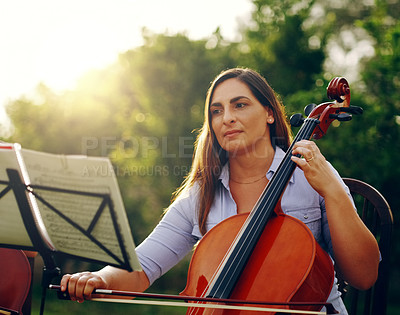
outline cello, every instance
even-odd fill
[[[30,309],[24,309],[24,305],[29,295],[32,277],[31,268],[27,255],[33,258],[35,254],[32,252],[25,252],[21,250],[6,248],[0,248],[0,307],[0,314],[21,314],[25,311],[25,314],[30,312]]]
[[[323,302],[327,300],[333,284],[334,276],[333,264],[330,257],[319,245],[311,232],[303,222],[283,213],[280,204],[281,197],[291,177],[296,165],[291,159],[293,146],[297,141],[321,138],[335,119],[342,121],[351,120],[351,114],[358,114],[362,112],[362,108],[350,107],[350,91],[347,81],[343,78],[335,78],[329,84],[327,93],[329,98],[338,101],[334,103],[326,103],[306,108],[310,115],[304,120],[295,115],[291,120],[296,124],[301,124],[301,128],[290,146],[277,170],[267,185],[250,214],[239,214],[222,221],[204,235],[196,248],[189,267],[187,285],[180,295],[207,297],[218,299],[226,299],[279,302],[303,302],[308,301]],[[254,314],[250,312],[222,310],[214,310],[211,314]],[[188,309],[187,314],[203,314],[208,312],[194,306]],[[322,307],[318,305],[307,305],[299,308],[308,311],[318,311]],[[286,308],[290,306],[280,306]]]

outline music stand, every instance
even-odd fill
[[[76,230],[84,235],[115,260],[115,263],[105,262],[111,265],[131,271],[133,270],[128,257],[121,234],[119,230],[115,212],[112,200],[109,194],[103,194],[64,189],[38,185],[25,185],[18,171],[14,169],[6,169],[9,181],[0,181],[0,184],[8,185],[0,193],[0,199],[12,190],[15,196],[24,224],[32,243],[33,248],[27,248],[24,246],[1,244],[2,246],[34,250],[39,252],[43,259],[44,264],[42,278],[42,298],[40,310],[40,314],[43,314],[46,294],[48,288],[53,278],[59,276],[61,272],[54,259],[54,254],[59,251],[51,246],[45,237],[46,231],[41,230],[41,227],[34,215],[30,199],[32,195],[39,201],[45,205]],[[101,199],[100,205],[90,223],[88,228],[82,227],[80,223],[73,220],[64,214],[61,210],[54,206],[37,192],[43,190],[59,193],[70,194],[72,198],[75,195],[87,196]],[[114,230],[118,241],[119,248],[122,254],[122,258],[117,255],[94,236],[91,234],[107,206],[110,212]],[[71,257],[75,257],[92,262],[105,263],[103,261],[78,255],[72,255],[61,251],[59,252],[65,254]]]

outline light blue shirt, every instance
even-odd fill
[[[172,203],[164,217],[150,235],[138,246],[136,251],[143,269],[150,281],[152,283],[176,264],[187,254],[192,250],[194,245],[202,238],[199,228],[198,215],[198,207],[199,193],[198,186],[194,185],[183,193],[177,200]],[[301,169],[297,167],[294,172],[282,197],[281,204],[283,212],[300,220],[309,227],[318,243],[333,257],[332,247],[324,200],[308,183]],[[209,230],[224,219],[237,214],[237,206],[231,194],[229,186],[229,166],[225,165],[221,173],[218,186],[216,190],[215,197],[208,216],[206,225]],[[341,314],[347,314],[339,292],[337,291],[336,279],[328,300]],[[273,162],[266,176],[269,181],[277,169],[285,153],[277,146]],[[332,167],[337,177],[342,181],[338,173]],[[346,185],[342,182],[347,192],[351,196]]]

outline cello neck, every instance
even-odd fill
[[[225,299],[229,298],[232,291],[236,284],[264,229],[283,193],[292,175],[296,165],[291,159],[292,153],[292,148],[295,143],[302,140],[310,139],[316,127],[319,123],[319,119],[307,118],[286,153],[277,170],[264,190],[247,219],[231,247],[215,277],[211,283],[205,296],[209,297]]]

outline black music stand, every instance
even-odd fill
[[[109,194],[103,194],[70,190],[37,185],[26,185],[23,181],[18,171],[14,169],[6,169],[9,181],[0,181],[0,184],[6,184],[6,188],[0,191],[0,199],[10,191],[12,190],[15,196],[24,224],[32,243],[33,248],[15,245],[0,244],[1,246],[22,249],[34,250],[39,252],[43,259],[44,264],[42,278],[42,297],[40,310],[40,314],[43,314],[46,294],[47,290],[53,279],[61,274],[61,272],[55,261],[54,256],[57,252],[73,257],[92,262],[104,263],[128,270],[132,272],[132,267],[128,258],[120,231],[119,230],[113,203]],[[44,234],[39,225],[34,215],[31,203],[29,201],[29,194],[33,195],[34,197],[45,205],[73,227],[88,238],[112,258],[117,263],[112,263],[66,253],[51,247],[43,236]],[[84,228],[78,223],[67,216],[61,211],[45,200],[36,190],[45,190],[74,195],[80,195],[99,198],[102,200],[88,228]],[[108,205],[114,229],[118,242],[119,248],[122,254],[122,259],[103,244],[95,237],[91,233],[98,222],[101,215]]]

